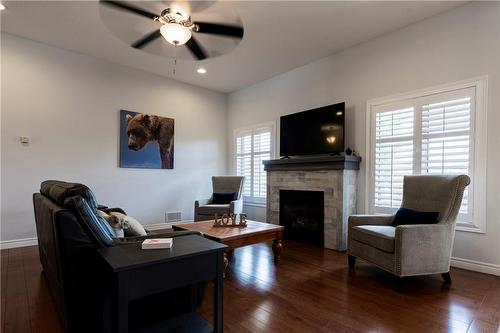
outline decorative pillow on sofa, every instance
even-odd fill
[[[400,208],[396,213],[392,222],[392,226],[404,225],[425,224],[438,224],[438,218],[439,212],[421,212],[405,208]]]
[[[111,212],[109,215],[116,217],[121,224],[124,225],[124,234],[126,237],[129,236],[144,236],[148,235],[141,223],[134,218],[130,216],[117,212]]]
[[[84,198],[80,196],[74,196],[65,200],[64,204],[73,208],[78,217],[78,219],[83,228],[87,233],[89,237],[97,247],[112,246],[115,236],[114,232],[108,223],[104,219],[97,215],[96,211],[92,209]]]
[[[236,192],[228,193],[216,193],[214,192],[212,196],[212,204],[228,204],[232,201],[237,200],[237,194]]]
[[[111,227],[114,233],[116,238],[123,238],[124,236],[124,228],[128,227],[128,225],[125,225],[118,217],[113,215],[109,215],[105,212],[101,210],[97,210],[97,212],[98,216],[104,219]]]

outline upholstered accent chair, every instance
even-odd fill
[[[465,175],[452,176],[430,175],[405,176],[403,183],[403,197],[401,207],[424,212],[439,212],[437,224],[420,224],[391,226],[394,215],[354,215],[349,217],[348,226],[348,262],[350,267],[354,268],[356,258],[361,258],[399,277],[436,274],[440,273],[446,282],[451,283],[449,271],[451,254],[454,237],[456,219],[461,205],[464,190],[470,183],[470,178]]]
[[[243,205],[242,192],[245,178],[242,176],[213,176],[212,181],[213,193],[236,193],[237,200],[232,201],[227,204],[213,204],[213,195],[209,199],[199,200],[195,201],[194,215],[195,221],[212,220],[215,214],[237,214],[242,213]]]

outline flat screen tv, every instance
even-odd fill
[[[336,154],[344,151],[344,134],[345,102],[340,103],[292,114],[280,117],[280,156],[285,157],[319,154]]]

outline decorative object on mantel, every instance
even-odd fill
[[[245,213],[239,213],[241,214],[224,214],[219,218],[219,214],[215,214],[214,218],[214,222],[213,226],[216,227],[246,227],[247,225],[247,217]],[[237,220],[237,216],[239,215],[239,223]]]
[[[352,151],[350,147],[349,147],[345,150],[345,154],[349,156],[353,154],[353,149]]]

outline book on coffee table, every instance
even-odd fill
[[[172,247],[173,243],[173,238],[159,238],[157,239],[147,239],[143,241],[142,245],[142,249],[169,249]]]

